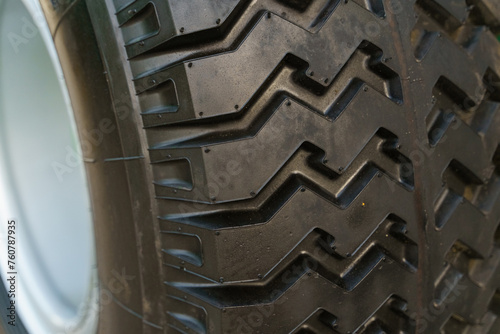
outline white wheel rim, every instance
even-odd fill
[[[94,238],[87,183],[74,118],[62,72],[53,42],[39,3],[34,0],[0,0],[0,124],[0,244],[6,245],[7,220],[13,219],[17,221],[16,246],[16,266],[17,277],[16,310],[29,333],[92,333],[97,330],[98,296]],[[2,280],[10,270],[7,266],[7,249],[0,247],[0,265]]]

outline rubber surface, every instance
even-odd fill
[[[139,217],[135,212],[136,243],[139,249],[142,297],[117,296],[119,308],[133,312],[142,324],[130,323],[136,331],[170,333],[500,333],[500,295],[500,149],[500,45],[495,35],[500,32],[500,10],[495,0],[341,1],[337,0],[207,1],[111,0],[101,4],[87,2],[114,103],[115,117],[120,124],[120,93],[132,106],[134,117],[120,126],[122,146],[135,148],[120,158],[133,159],[127,177],[134,210],[150,206],[150,212]],[[120,321],[109,318],[100,324],[102,332],[114,332]],[[141,201],[146,186],[153,190],[156,200]],[[153,243],[161,253],[162,268],[156,267]]]

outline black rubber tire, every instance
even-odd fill
[[[60,55],[82,138],[100,128],[102,140],[84,148],[94,207],[102,307],[98,333],[451,333],[500,333],[500,149],[500,45],[495,36],[500,32],[500,7],[497,0],[305,0],[201,1],[151,0],[59,1],[41,0]]]

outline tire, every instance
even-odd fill
[[[393,1],[374,0],[172,1],[159,0],[41,1],[56,43],[75,112],[80,138],[102,138],[83,148],[93,204],[101,303],[98,333],[500,333],[500,149],[500,45],[495,35],[500,33],[500,8],[496,0],[443,0]]]

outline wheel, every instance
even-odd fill
[[[500,76],[500,7],[495,0],[326,0],[216,1],[114,0],[98,1],[40,1],[60,61],[77,128],[92,211],[93,228],[98,280],[91,303],[97,311],[91,318],[97,333],[259,333],[268,334],[293,333],[500,333]],[[20,304],[20,316],[29,332],[30,321]],[[69,176],[62,161],[57,176]],[[81,331],[76,324],[67,331]]]
[[[0,0],[0,232],[0,277],[1,333],[68,333],[93,333],[97,327],[98,313],[97,278],[94,240],[88,186],[83,165],[80,159],[80,150],[73,111],[59,60],[48,26],[39,3],[34,1]],[[23,325],[21,317],[26,319]]]

